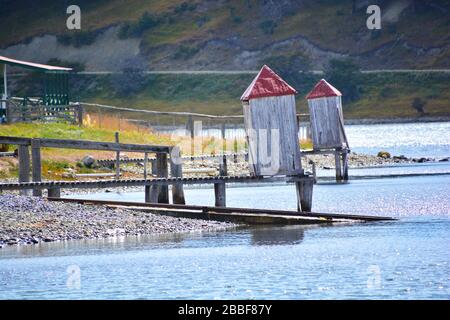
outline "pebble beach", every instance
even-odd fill
[[[72,203],[50,202],[43,198],[12,195],[1,195],[0,200],[2,204],[0,211],[0,248],[10,245],[17,245],[36,244],[44,242],[84,239],[106,238],[120,236],[155,234],[179,232],[222,230],[237,226],[234,224],[209,220],[180,218],[165,216],[134,210],[101,206],[94,206]]]

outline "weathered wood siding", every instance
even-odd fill
[[[340,117],[343,124],[343,116],[341,104],[341,96],[338,97],[327,97],[307,100],[309,108],[313,146],[316,150],[320,149],[341,148],[345,143],[345,138],[339,122]]]
[[[243,107],[244,111],[244,122],[248,139],[250,170],[254,175],[294,175],[302,172],[298,136],[298,125],[296,117],[295,99],[294,95],[285,95],[287,96],[268,97],[255,99],[251,99],[248,104],[244,103]]]

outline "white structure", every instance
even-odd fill
[[[344,122],[342,109],[341,92],[331,85],[326,80],[322,79],[316,85],[313,89],[307,96],[310,117],[312,141],[314,150],[333,149],[348,149],[348,144],[344,128]]]
[[[241,98],[243,105],[245,127],[248,144],[250,172],[256,176],[275,175],[295,175],[304,174],[301,166],[298,133],[298,125],[296,115],[295,95],[297,91],[287,83],[265,64],[258,74],[243,94]]]

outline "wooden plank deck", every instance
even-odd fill
[[[390,217],[344,214],[322,213],[307,212],[309,213],[284,210],[260,209],[246,208],[218,207],[190,205],[151,203],[142,203],[122,201],[98,200],[67,198],[48,198],[48,200],[53,201],[72,202],[84,204],[99,205],[109,206],[114,208],[118,207],[151,212],[157,214],[200,219],[211,219],[215,220],[237,222],[249,224],[324,224],[348,222],[390,221],[397,220]]]

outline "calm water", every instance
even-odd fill
[[[0,250],[0,298],[55,298],[59,299],[108,298],[115,299],[134,298],[255,299],[306,299],[321,298],[340,299],[351,298],[450,299],[450,175],[437,176],[409,177],[352,181],[347,185],[318,184],[314,192],[314,211],[361,213],[396,216],[401,220],[393,222],[348,224],[334,227],[301,227],[297,226],[236,229],[225,232],[122,238],[93,241],[76,241],[24,247],[10,247]],[[294,186],[279,185],[250,188],[230,188],[227,195],[230,206],[247,206],[271,208],[295,208]],[[186,189],[187,200],[191,203],[213,203],[212,189]],[[80,278],[68,275],[67,270],[80,270]],[[144,195],[137,193],[127,197],[141,200]],[[104,197],[120,198],[125,196],[105,193]]]

